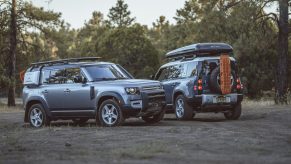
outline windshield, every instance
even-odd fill
[[[94,82],[95,81],[112,80],[124,79],[128,79],[131,77],[129,77],[115,66],[113,65],[95,65],[93,66],[89,66],[85,67],[86,70]]]

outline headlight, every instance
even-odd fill
[[[129,94],[134,95],[135,94],[139,94],[139,89],[135,87],[128,87],[130,88],[125,88],[126,93]]]

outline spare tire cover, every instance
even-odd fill
[[[215,93],[221,94],[220,79],[220,67],[218,67],[214,69],[210,75],[209,84],[210,90]],[[231,71],[231,90],[233,90],[234,89],[236,84],[235,85],[236,81],[233,79],[236,79],[235,72],[233,71]]]

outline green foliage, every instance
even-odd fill
[[[128,5],[124,3],[124,0],[117,0],[116,6],[111,8],[108,15],[109,19],[108,23],[110,26],[117,27],[126,27],[132,25],[132,24],[135,20],[135,18],[133,18],[129,15],[132,13],[128,10]]]
[[[130,27],[124,28],[112,29],[108,34],[108,35],[104,37],[104,41],[97,45],[97,53],[105,59],[109,59],[109,60],[122,65],[132,73],[135,77],[140,78],[147,78],[151,74],[155,72],[159,65],[158,58],[158,52],[152,44],[149,39],[146,38],[144,29],[140,24],[136,24]]]

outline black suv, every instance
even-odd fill
[[[199,43],[177,49],[166,54],[166,57],[170,59],[171,61],[161,67],[155,76],[155,79],[161,81],[164,87],[166,96],[167,112],[175,112],[177,118],[181,120],[188,120],[195,116],[195,113],[206,112],[222,112],[227,119],[234,120],[239,118],[241,114],[241,103],[243,99],[242,90],[242,85],[238,74],[238,70],[236,61],[233,57],[233,50],[230,45],[222,43]],[[220,83],[220,56],[223,54],[229,55],[228,56],[230,71],[230,92],[227,94],[222,94]]]

